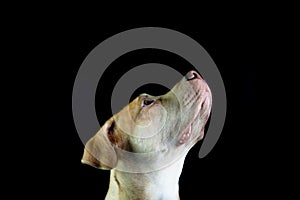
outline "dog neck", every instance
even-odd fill
[[[179,188],[178,183],[180,175],[181,174],[185,156],[180,159],[171,165],[163,169],[154,172],[144,173],[131,173],[119,171],[115,169],[111,170],[109,190],[105,199],[107,200],[118,199],[131,199],[129,200],[138,199],[154,199],[161,200],[159,199],[178,200],[179,198]]]

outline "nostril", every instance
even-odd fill
[[[198,78],[198,74],[194,72],[193,71],[193,76],[196,78]]]
[[[192,71],[188,72],[185,76],[186,80],[188,80],[189,81],[197,78],[200,79],[200,75],[196,72],[195,71]]]

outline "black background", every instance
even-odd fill
[[[42,31],[45,37],[43,45],[47,47],[46,56],[44,61],[47,84],[47,98],[46,109],[48,114],[46,139],[44,143],[47,157],[47,164],[43,166],[40,175],[44,181],[41,185],[48,183],[51,187],[43,186],[47,195],[55,197],[59,195],[69,198],[83,195],[87,198],[100,199],[104,198],[108,188],[109,178],[109,171],[98,170],[80,163],[84,147],[76,131],[72,116],[72,89],[76,74],[81,64],[90,51],[105,39],[113,35],[126,30],[139,27],[152,26],[174,29],[191,37],[204,47],[216,64],[224,81],[227,97],[227,114],[224,128],[218,142],[211,152],[203,159],[198,159],[198,153],[201,146],[201,142],[194,146],[187,156],[180,179],[180,195],[182,199],[188,199],[213,198],[218,196],[241,199],[245,197],[257,198],[263,194],[267,195],[272,194],[280,175],[274,173],[271,168],[277,163],[272,149],[266,144],[267,132],[259,128],[262,123],[263,116],[256,114],[265,102],[260,99],[260,82],[261,73],[264,69],[262,62],[268,41],[269,31],[264,21],[249,19],[207,22],[203,20],[183,20],[179,21],[171,20],[163,22],[159,20],[120,22],[107,23],[100,20],[95,23],[88,23],[84,21],[70,20],[66,18],[54,21],[48,20]],[[126,67],[154,61],[163,63],[178,69],[183,73],[192,66],[177,56],[157,50],[144,50],[131,53],[113,63],[98,86],[96,97],[96,108],[100,125],[111,115],[109,98],[109,93],[112,86],[107,81],[113,82],[119,79],[117,69],[126,72]],[[155,90],[150,86],[139,89],[139,91],[163,93],[165,89]]]

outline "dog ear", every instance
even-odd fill
[[[95,135],[86,143],[83,155],[81,162],[97,168],[104,169],[111,169],[115,167],[117,162],[117,156],[112,143],[109,137],[112,134],[114,122],[112,118],[111,119],[107,121]]]

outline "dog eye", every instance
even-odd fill
[[[143,102],[142,107],[145,107],[150,105],[155,101],[152,99],[144,99]]]

